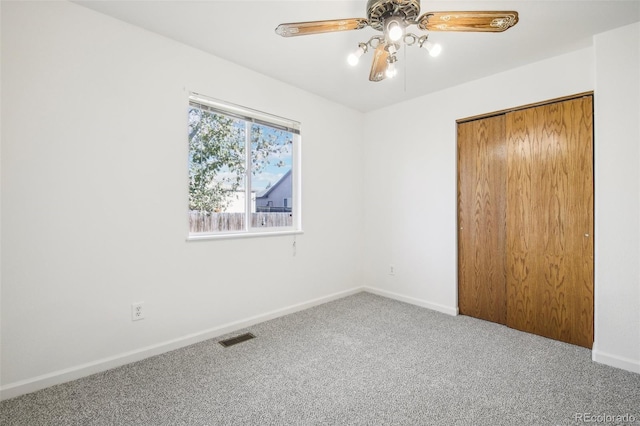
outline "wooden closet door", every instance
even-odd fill
[[[592,96],[507,113],[506,120],[508,194],[506,214],[507,230],[507,326],[589,348],[593,342],[593,161]]]
[[[458,288],[459,313],[499,323],[506,324],[506,281],[505,262],[506,228],[505,224],[506,172],[505,115],[492,117],[458,124]]]

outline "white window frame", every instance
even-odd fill
[[[232,231],[190,233],[189,224],[187,219],[187,241],[254,237],[298,234],[302,234],[301,169],[301,126],[299,122],[246,107],[230,103],[192,92],[188,98],[189,107],[195,106],[245,121],[248,129],[252,123],[265,125],[290,132],[293,136],[292,161],[292,226],[282,227],[251,227],[252,203],[251,174],[251,166],[250,149],[245,150],[246,163],[245,188],[245,215],[244,230]],[[247,130],[245,147],[251,147],[251,135]]]

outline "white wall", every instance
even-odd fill
[[[457,313],[456,180],[456,119],[467,117],[595,89],[596,231],[595,360],[640,373],[639,219],[640,215],[638,125],[640,94],[638,87],[638,23],[597,37],[595,46],[456,87],[368,114],[365,119],[366,158],[365,227],[364,282],[376,292],[453,314]],[[380,126],[381,121],[403,117],[395,126]],[[391,194],[391,201],[381,205],[381,194]],[[388,275],[389,264],[395,265],[395,276]]]
[[[595,90],[595,136],[596,254],[595,287],[596,292],[594,360],[628,369],[640,373],[640,23],[595,36],[595,69],[596,73]]]
[[[365,190],[365,231],[364,282],[380,291],[402,296],[406,300],[452,314],[457,314],[456,153],[456,120],[463,118],[562,96],[592,90],[592,48],[582,50],[472,82],[370,113],[365,118],[365,138],[367,145],[365,171],[368,184]],[[396,126],[379,126],[385,119],[403,117]],[[380,194],[391,194],[389,203],[380,206]],[[395,264],[395,276],[388,275],[389,264]]]
[[[228,331],[239,326],[340,296],[361,286],[362,197],[362,114],[169,40],[67,2],[2,2],[2,225],[1,386],[5,398]],[[293,256],[293,237],[267,237],[237,240],[187,242],[187,95],[190,90],[302,122],[303,235],[297,236],[297,253]],[[146,320],[131,322],[131,302],[145,302]]]

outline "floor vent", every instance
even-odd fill
[[[219,342],[223,347],[227,347],[235,345],[246,341],[254,338],[256,337],[252,334],[250,333],[246,333],[235,337],[220,341]]]

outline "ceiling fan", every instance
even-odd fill
[[[428,34],[418,36],[407,31],[408,26],[417,25],[418,29],[425,31],[486,32],[502,32],[517,24],[519,14],[515,11],[451,11],[427,12],[420,15],[420,0],[367,0],[367,18],[355,18],[289,23],[279,24],[275,32],[284,37],[290,37],[340,31],[358,30],[369,26],[383,34],[371,37],[366,43],[359,43],[358,49],[348,57],[349,64],[356,66],[360,57],[370,49],[374,50],[369,80],[376,82],[395,76],[397,72],[395,65],[397,61],[396,54],[400,48],[401,43],[408,46],[417,45],[425,49],[433,56],[438,56],[442,47],[428,40]]]

